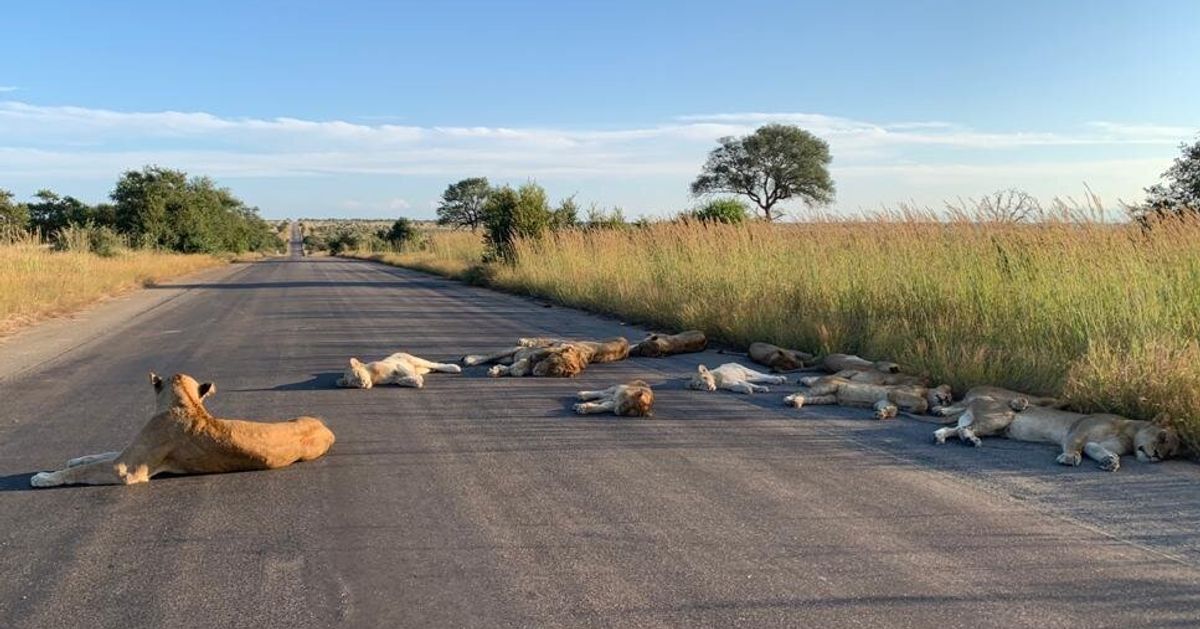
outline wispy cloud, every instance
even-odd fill
[[[16,86],[12,86],[0,85],[0,93],[4,93],[18,91],[20,88]]]

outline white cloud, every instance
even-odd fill
[[[14,86],[8,86],[0,85],[0,93],[3,93],[17,91],[21,88]]]

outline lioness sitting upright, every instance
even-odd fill
[[[704,333],[698,330],[692,330],[672,335],[652,334],[632,348],[631,354],[636,356],[653,357],[663,357],[676,354],[702,352],[707,346],[707,339]]]
[[[461,360],[465,366],[472,366],[490,363],[499,363],[488,370],[488,375],[494,377],[508,376],[517,377],[529,375],[540,377],[572,377],[582,372],[589,363],[620,361],[629,355],[630,347],[626,338],[617,337],[604,341],[589,341],[540,338],[523,338],[518,340],[518,346],[490,355],[468,355]]]
[[[612,412],[618,416],[646,417],[652,415],[654,397],[652,389],[643,380],[635,380],[625,384],[615,385],[602,390],[590,391],[579,391],[578,398],[582,401],[573,407],[575,412],[582,415]]]
[[[799,350],[787,349],[765,342],[755,342],[748,347],[748,356],[752,361],[769,367],[775,372],[783,372],[799,370],[809,365],[813,359],[813,355]]]
[[[308,461],[322,456],[334,442],[334,434],[317,418],[301,417],[281,422],[263,422],[214,418],[204,406],[202,401],[213,394],[217,388],[211,383],[200,384],[186,374],[176,374],[166,381],[151,373],[151,381],[156,393],[156,412],[125,450],[81,457],[67,461],[67,467],[58,471],[37,473],[29,480],[33,487],[48,487],[70,484],[131,484],[145,482],[158,473],[215,473],[280,468],[297,461]]]
[[[1097,462],[1104,471],[1116,471],[1120,466],[1120,456],[1132,453],[1142,462],[1158,462],[1175,456],[1181,447],[1178,435],[1173,431],[1146,421],[1134,420],[1111,414],[1086,415],[1044,406],[1031,406],[1024,397],[1009,398],[1003,395],[989,395],[987,391],[979,391],[974,395],[968,394],[956,426],[939,429],[933,433],[936,443],[943,443],[948,436],[957,434],[961,440],[980,446],[982,436],[1003,436],[1014,440],[1058,444],[1063,450],[1056,460],[1059,464],[1078,466],[1084,454]]]
[[[719,388],[746,394],[769,392],[769,388],[761,383],[778,384],[786,383],[786,377],[759,372],[736,363],[726,363],[710,371],[705,365],[699,365],[696,374],[688,381],[688,387],[695,390],[715,391]]]
[[[410,354],[399,352],[391,355],[382,360],[369,363],[363,363],[353,356],[349,361],[349,365],[337,383],[339,387],[369,389],[378,384],[393,384],[409,387],[422,388],[424,384],[424,375],[431,372],[460,373],[461,369],[458,365],[432,362]]]

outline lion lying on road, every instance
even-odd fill
[[[663,357],[675,354],[702,352],[707,346],[707,339],[704,333],[698,330],[691,330],[673,335],[652,334],[632,348],[631,354],[636,356],[653,357]]]
[[[929,378],[921,376],[914,376],[906,374],[885,372],[874,369],[867,370],[844,370],[832,375],[802,377],[797,380],[803,386],[812,387],[839,379],[864,384],[892,386],[900,385],[911,386],[930,386]]]
[[[575,412],[582,415],[612,412],[618,416],[630,416],[643,417],[652,415],[654,396],[651,388],[643,380],[635,380],[626,384],[614,385],[603,390],[578,392],[578,398],[582,401],[573,407]]]
[[[951,403],[952,395],[949,384],[931,388],[918,384],[887,385],[869,384],[836,377],[818,378],[807,391],[795,393],[784,398],[784,403],[799,408],[805,405],[835,405],[873,408],[877,419],[890,419],[896,417],[900,410],[912,413],[924,413],[933,408]]]
[[[587,341],[541,338],[523,338],[518,340],[518,346],[495,354],[487,355],[470,355],[461,359],[464,365],[469,366],[496,363],[487,373],[492,377],[512,376],[519,377],[530,375],[541,377],[572,377],[582,372],[588,364],[619,361],[628,356],[630,351],[628,340],[621,336],[604,341]]]
[[[890,361],[870,361],[855,355],[834,353],[825,356],[819,361],[819,366],[829,373],[836,373],[847,370],[866,371],[874,370],[886,373],[900,373],[900,368],[898,364]]]
[[[769,392],[769,388],[760,383],[779,384],[786,383],[786,377],[767,374],[753,370],[736,363],[727,363],[709,371],[704,365],[699,365],[696,373],[688,383],[688,387],[695,390],[715,391],[719,388],[746,394]]]
[[[936,443],[944,443],[948,436],[957,434],[961,440],[980,446],[982,436],[1003,436],[1014,440],[1058,444],[1063,450],[1056,460],[1059,464],[1078,466],[1084,454],[1096,461],[1102,470],[1115,471],[1120,468],[1120,456],[1133,453],[1142,462],[1158,462],[1174,456],[1180,451],[1180,440],[1175,432],[1146,421],[1134,420],[1111,414],[1086,415],[1043,406],[1031,406],[1025,397],[1007,398],[1003,395],[989,395],[990,391],[973,389],[964,400],[966,409],[959,415],[957,426],[938,429],[934,434]]]
[[[802,351],[782,348],[775,345],[763,342],[755,342],[748,347],[748,356],[752,361],[769,367],[775,372],[783,372],[799,370],[809,365],[813,359],[813,355]]]
[[[406,353],[395,353],[382,360],[364,364],[356,358],[350,358],[349,365],[337,383],[338,387],[369,389],[378,384],[393,384],[409,387],[422,388],[424,384],[424,375],[431,372],[460,373],[462,369],[457,365],[432,362]]]
[[[85,456],[70,460],[63,470],[37,473],[29,480],[33,487],[48,487],[70,484],[131,484],[145,482],[158,473],[214,473],[281,468],[297,461],[308,461],[322,456],[335,441],[334,435],[318,418],[302,417],[275,423],[215,418],[204,407],[203,400],[213,394],[217,388],[211,383],[199,384],[186,374],[176,374],[167,382],[151,373],[151,381],[156,392],[156,412],[131,443],[122,451]]]

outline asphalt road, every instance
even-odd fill
[[[730,359],[713,353],[594,366],[577,380],[488,379],[483,368],[428,376],[426,389],[340,390],[332,385],[350,355],[372,360],[399,349],[437,360],[505,346],[518,336],[640,337],[643,331],[612,320],[366,262],[321,258],[289,258],[243,266],[216,279],[160,289],[180,293],[140,316],[103,326],[53,358],[0,379],[0,627],[665,626],[1154,627],[1200,625],[1200,467],[1186,461],[1146,466],[1130,459],[1119,473],[1056,467],[1052,448],[994,440],[979,450],[928,442],[933,426],[905,419],[881,424],[854,410],[783,408],[780,399],[790,386],[757,396],[688,391],[681,379],[702,361],[712,366]],[[324,417],[339,439],[326,458],[271,472],[161,478],[141,486],[28,490],[28,476],[74,456],[120,448],[148,417],[152,407],[147,371],[184,372],[219,384],[209,409],[226,417],[281,418],[307,413]],[[637,376],[657,386],[655,419],[579,418],[569,413],[573,393]],[[0,343],[0,361],[22,342]]]

